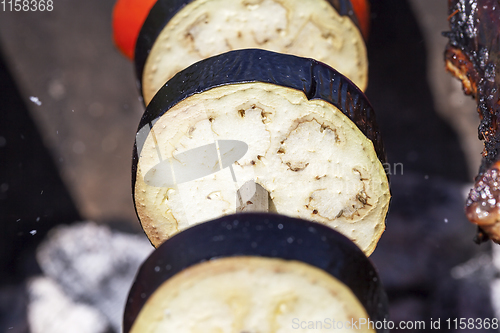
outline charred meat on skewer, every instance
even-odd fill
[[[500,243],[500,135],[498,127],[500,112],[500,4],[498,0],[449,0],[449,20],[451,31],[444,34],[450,39],[445,52],[446,69],[462,81],[464,92],[477,100],[480,123],[478,131],[479,139],[484,140],[483,159],[474,186],[470,193],[466,203],[466,215],[471,222],[478,225],[478,242],[491,238],[495,242]]]

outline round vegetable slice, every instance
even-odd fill
[[[223,332],[274,332],[278,329],[307,327],[308,322],[321,322],[326,328],[334,322],[346,326],[353,321],[358,322],[369,317],[363,307],[350,290],[337,279],[319,269],[300,262],[254,257],[231,257],[202,263],[189,268],[163,283],[147,302],[143,308],[130,332],[202,332],[218,329]],[[375,332],[364,324],[359,332]]]
[[[365,43],[361,34],[355,23],[357,19],[348,0],[332,1],[318,0],[159,0],[152,9],[138,37],[135,58],[136,71],[145,104],[148,104],[160,87],[177,72],[200,60],[232,50],[248,48],[258,48],[272,51],[317,59],[335,68],[348,77],[363,90],[366,88],[368,65]]]
[[[133,60],[136,43],[140,30],[156,0],[118,0],[115,4],[113,11],[112,25],[113,31],[113,37],[115,44],[122,53],[130,59]]]
[[[369,320],[378,332],[387,332],[379,324],[388,319],[387,299],[375,269],[363,253],[348,239],[331,229],[320,224],[278,215],[249,213],[228,216],[189,228],[174,236],[153,252],[140,269],[128,297],[124,315],[124,332],[187,332],[204,331],[271,332],[290,331],[291,326],[311,321],[321,321],[324,326],[341,322],[348,331],[347,322],[356,323],[358,329],[367,333]]]
[[[248,181],[253,181],[269,192],[271,211],[324,223],[348,236],[367,254],[372,253],[385,227],[385,219],[390,197],[388,179],[384,169],[384,151],[372,108],[363,93],[348,80],[330,67],[314,60],[260,50],[238,50],[201,61],[178,74],[165,84],[148,106],[142,118],[136,138],[132,170],[134,203],[141,225],[153,245],[157,246],[173,234],[191,225],[236,212],[237,190]]]
[[[370,27],[370,7],[369,0],[350,0],[357,19],[358,21],[358,25],[365,39],[368,39]]]

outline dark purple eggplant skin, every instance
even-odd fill
[[[142,97],[142,80],[145,63],[154,44],[160,33],[170,20],[183,8],[188,4],[196,0],[158,0],[150,11],[141,29],[136,42],[134,57],[134,61],[137,83]],[[327,0],[337,11],[341,16],[347,16],[359,27],[358,21],[351,4],[350,0]]]
[[[375,113],[370,103],[362,91],[346,77],[325,64],[312,59],[283,54],[257,49],[245,49],[232,51],[206,59],[194,64],[177,74],[162,87],[148,105],[138,127],[138,131],[145,126],[150,126],[172,107],[181,101],[195,94],[203,92],[213,88],[225,85],[254,82],[260,82],[269,83],[294,89],[304,92],[308,99],[321,99],[335,106],[351,120],[373,144],[378,157],[382,164],[387,163],[381,135],[377,125]],[[133,151],[132,166],[132,185],[133,199],[135,196],[135,187],[138,159],[143,146],[136,140]]]
[[[376,269],[359,248],[346,237],[325,225],[275,214],[261,213],[246,213],[227,216],[191,227],[173,236],[157,248],[142,265],[137,275],[128,297],[124,314],[123,332],[128,333],[142,308],[148,299],[162,283],[188,267],[212,259],[237,256],[253,256],[300,261],[321,269],[338,279],[350,288],[365,308],[371,320],[376,321],[388,320],[388,301]],[[380,329],[376,332],[389,332],[389,330]]]
[[[445,52],[445,58],[447,69],[462,80],[465,93],[473,96],[477,102],[477,109],[480,120],[478,131],[479,140],[484,140],[483,156],[479,172],[475,179],[475,184],[468,197],[465,210],[469,220],[479,226],[476,242],[480,243],[490,238],[500,244],[500,234],[491,227],[500,219],[500,191],[498,187],[500,162],[500,8],[500,2],[496,0],[448,0],[450,31],[444,34],[450,39]]]

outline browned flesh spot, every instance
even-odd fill
[[[243,3],[246,6],[253,6],[261,4],[264,1],[262,0],[244,0]]]
[[[286,164],[289,168],[291,171],[296,172],[304,170],[309,164],[310,163],[303,163],[305,162],[298,163],[294,163],[293,167],[291,163],[292,162],[287,162]]]
[[[367,197],[366,193],[362,192],[361,192],[357,194],[356,199],[364,205],[368,204],[367,203]]]
[[[188,135],[191,139],[192,137],[193,132],[197,129],[195,128],[197,127],[193,126],[189,128],[188,133]]]
[[[264,110],[262,110],[261,113],[262,122],[265,124],[270,122],[271,121],[269,117],[272,113],[273,112],[267,112]],[[256,108],[254,107],[256,106],[252,107],[252,109]]]
[[[195,36],[193,36],[193,33],[196,34],[196,32],[194,32],[199,25],[206,24],[209,22],[209,16],[206,12],[204,14],[198,17],[187,29],[184,34],[184,38],[182,39],[181,40],[185,46],[201,55],[199,51],[199,50],[196,49],[195,42]]]

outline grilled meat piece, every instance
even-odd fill
[[[449,20],[451,31],[444,34],[450,39],[445,52],[446,69],[462,81],[464,92],[474,97],[477,101],[479,117],[481,121],[478,130],[479,139],[484,141],[483,160],[473,188],[470,193],[466,203],[466,215],[471,222],[478,225],[478,242],[490,239],[500,244],[500,133],[498,126],[500,111],[500,2],[496,0],[449,0]]]

